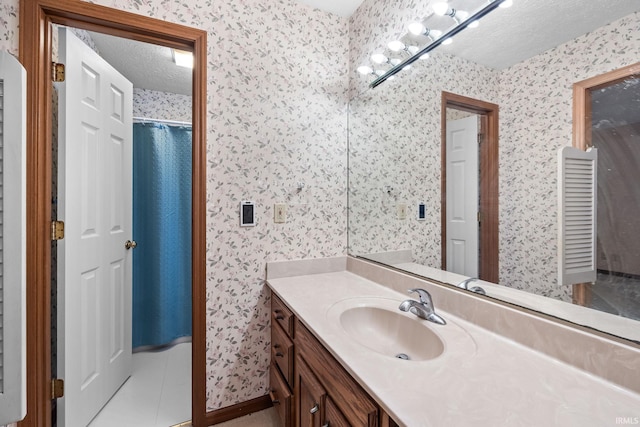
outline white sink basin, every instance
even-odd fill
[[[440,356],[444,350],[444,345],[441,339],[431,329],[415,319],[404,316],[399,310],[397,312],[374,306],[348,308],[340,316],[340,322],[343,329],[358,343],[372,350],[382,354],[401,358],[403,354],[411,360],[428,360]]]
[[[344,299],[331,306],[327,312],[327,319],[352,342],[380,355],[400,360],[429,361],[446,355],[448,347],[458,346],[457,354],[473,355],[476,350],[475,343],[469,334],[443,314],[447,324],[439,325],[419,318],[413,314],[400,311],[399,306],[402,301],[386,298],[365,297]]]

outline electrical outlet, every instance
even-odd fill
[[[407,206],[408,205],[400,203],[402,204],[397,204],[397,218],[400,220],[405,220],[407,216]]]
[[[275,204],[274,207],[274,223],[286,223],[287,206],[286,204]]]

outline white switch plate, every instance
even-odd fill
[[[286,223],[287,205],[285,204],[274,204],[274,223]]]
[[[397,218],[400,220],[405,220],[407,216],[407,204],[404,204],[400,203],[402,204],[397,204]]]

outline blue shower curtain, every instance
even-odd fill
[[[134,123],[133,136],[133,235],[137,245],[133,253],[133,348],[139,350],[167,345],[183,337],[191,337],[191,216],[192,196],[191,192],[192,136],[191,127],[151,123]]]

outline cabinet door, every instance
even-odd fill
[[[320,427],[323,416],[326,393],[324,389],[303,359],[297,355],[295,366],[296,371],[297,403],[297,421],[296,426],[301,427]]]
[[[330,397],[327,397],[326,401],[325,414],[325,421],[322,427],[351,427],[351,425]]]

